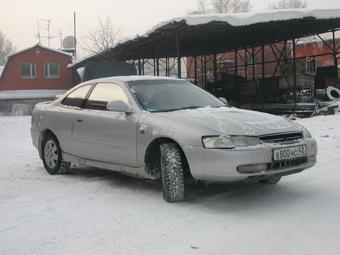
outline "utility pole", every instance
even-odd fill
[[[77,33],[76,28],[77,30],[76,25],[76,12],[74,12],[74,25],[73,23],[74,27],[74,39],[75,43],[74,48],[74,56],[76,59],[77,52],[76,47],[77,49]]]

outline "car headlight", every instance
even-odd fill
[[[202,142],[205,148],[212,149],[232,149],[238,147],[243,147],[254,146],[262,144],[262,143],[257,137],[243,136],[215,136],[211,137],[204,137],[202,138]]]
[[[302,133],[304,138],[311,138],[312,136],[310,132],[302,125],[296,122],[291,121],[291,124],[298,128]]]

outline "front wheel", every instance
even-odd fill
[[[164,199],[168,202],[176,202],[184,200],[185,191],[184,188],[184,177],[183,162],[181,154],[179,149],[177,145],[173,143],[165,143],[160,145],[161,157],[160,162],[161,160],[161,173],[162,179],[163,195]]]
[[[63,174],[64,174],[68,171],[70,167],[70,163],[66,162],[62,160],[62,153],[59,144],[58,140],[52,135],[46,135],[43,140],[42,143],[42,158],[44,166],[48,173],[52,175]]]

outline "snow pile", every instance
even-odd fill
[[[233,26],[243,26],[266,22],[277,21],[282,21],[294,19],[301,19],[309,17],[313,17],[319,19],[323,19],[340,18],[340,9],[291,9],[287,10],[274,10],[258,12],[237,13],[227,14],[210,14],[190,15],[185,17],[175,18],[167,22],[163,22],[158,25],[154,27],[153,31],[157,30],[158,28],[167,24],[172,24],[178,22],[185,21],[188,26],[192,26],[206,24],[214,21],[227,23]]]
[[[30,117],[0,117],[0,254],[130,254],[170,254],[274,254],[278,255],[291,254],[339,254],[340,216],[340,173],[339,169],[340,157],[340,115],[333,115],[300,120],[317,139],[319,147],[318,163],[315,167],[302,173],[284,178],[278,185],[244,184],[239,183],[204,186],[190,185],[187,190],[190,194],[184,203],[170,204],[163,202],[160,183],[132,178],[102,170],[74,168],[69,175],[62,176],[51,176],[47,174],[38,155],[30,140]]]
[[[0,66],[0,77],[1,77],[4,67],[5,66]]]
[[[64,94],[67,90],[7,90],[1,91],[0,89],[0,99],[4,100],[21,99],[39,99],[50,98],[54,98],[58,95]]]
[[[340,9],[312,9],[307,8],[303,9],[274,10],[258,12],[237,13],[219,14],[204,14],[192,15],[181,17],[174,18],[168,21],[161,22],[155,26],[145,34],[141,36],[136,36],[135,40],[139,37],[147,37],[151,34],[155,32],[162,27],[170,25],[179,22],[185,22],[189,26],[194,26],[207,24],[211,22],[223,22],[235,27],[242,26],[251,25],[259,23],[269,22],[276,21],[284,21],[296,19],[301,19],[311,17],[318,19],[327,19],[340,18]],[[130,40],[125,39],[125,40],[119,42],[120,45]]]

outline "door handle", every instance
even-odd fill
[[[84,121],[81,119],[77,119],[77,122],[82,123]]]

